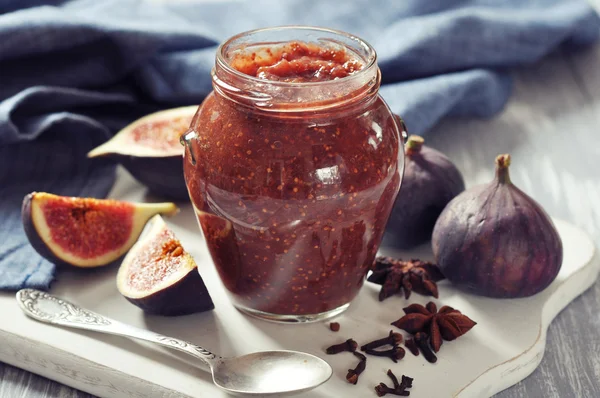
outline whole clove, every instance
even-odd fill
[[[397,344],[393,344],[392,348],[388,350],[380,350],[368,349],[364,350],[367,354],[375,356],[386,357],[390,358],[393,362],[397,363],[397,361],[403,359],[405,355],[405,350]]]
[[[414,379],[404,375],[402,375],[402,380],[399,388],[404,389],[408,388],[412,388],[412,383]],[[391,371],[387,371],[390,373],[391,373]],[[397,383],[397,378],[396,381]]]
[[[394,389],[389,387],[384,383],[383,382],[378,385],[375,388],[376,393],[378,397],[382,397],[388,394],[391,394],[399,396],[409,396],[411,392],[407,391],[402,391]]]
[[[371,350],[386,345],[393,345],[401,343],[403,341],[403,337],[400,333],[396,333],[390,330],[389,335],[383,338],[375,340],[361,346],[361,351]]]
[[[330,330],[334,332],[338,332],[340,329],[340,324],[337,322],[331,322],[330,325]]]
[[[426,333],[422,332],[417,332],[414,337],[416,343],[426,360],[431,363],[435,363],[437,361],[437,357],[433,352],[429,345],[429,337]]]
[[[353,352],[354,355],[358,358],[359,358],[359,362],[355,368],[353,369],[349,369],[347,374],[346,376],[346,380],[350,383],[356,385],[360,374],[365,370],[366,366],[366,357],[362,354],[358,352]]]
[[[394,387],[392,388],[388,387],[385,383],[382,382],[374,388],[378,396],[381,397],[387,394],[390,394],[400,396],[409,396],[410,392],[405,390],[412,387],[413,378],[402,375],[402,381],[399,383],[397,378],[389,368],[387,372],[388,377],[392,380]]]
[[[343,352],[355,352],[358,347],[358,346],[357,342],[352,339],[349,339],[345,341],[345,342],[333,345],[327,348],[326,351],[327,354],[337,354]]]
[[[410,338],[412,339],[408,339],[405,341],[405,345],[415,357],[419,355],[419,349],[416,344],[414,340],[415,339]]]

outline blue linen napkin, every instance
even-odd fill
[[[404,117],[411,132],[423,134],[442,117],[461,115],[487,117],[500,111],[510,94],[509,69],[536,61],[557,48],[572,49],[592,43],[599,37],[599,17],[584,0],[402,0],[360,0],[341,2],[334,0],[270,0],[164,3],[127,0],[82,0],[68,1],[4,0],[0,5],[0,289],[13,290],[25,287],[49,288],[55,273],[54,266],[41,258],[28,244],[20,220],[20,205],[24,195],[35,190],[67,195],[105,197],[114,182],[114,165],[102,160],[87,160],[86,153],[127,123],[142,115],[162,108],[199,103],[211,91],[210,71],[218,43],[235,34],[252,28],[291,24],[317,25],[349,31],[369,41],[377,50],[383,77],[382,94],[394,111]]]

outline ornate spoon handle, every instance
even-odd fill
[[[29,316],[41,322],[75,328],[90,330],[98,332],[133,338],[147,341],[184,352],[202,360],[210,369],[220,357],[197,345],[181,340],[134,327],[111,319],[80,307],[62,299],[51,295],[45,292],[33,289],[22,289],[15,295],[22,310]]]

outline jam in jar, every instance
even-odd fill
[[[199,107],[189,131],[181,138],[185,145],[184,171],[187,187],[206,243],[220,277],[235,306],[243,312],[265,319],[288,322],[320,320],[342,313],[358,293],[373,262],[401,182],[404,161],[399,123],[378,93],[380,77],[374,49],[364,41],[342,32],[310,27],[282,27],[251,31],[232,37],[218,48],[213,73],[213,90]]]

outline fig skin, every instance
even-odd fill
[[[122,296],[148,314],[164,316],[176,316],[214,310],[214,304],[210,295],[198,270],[197,265],[192,257],[183,247],[175,235],[168,227],[160,215],[156,215],[148,222],[148,230],[136,243],[126,255],[119,268],[116,279],[117,287]],[[170,269],[163,278],[149,281],[156,283],[142,289],[136,286],[132,286],[128,283],[136,271],[148,270],[156,272],[166,266]],[[164,252],[165,245],[175,248],[180,252],[176,255]],[[131,265],[143,260],[148,261],[144,263],[141,269]],[[164,258],[168,263],[157,261]],[[172,262],[168,264],[169,259],[178,259]]]
[[[440,215],[433,231],[432,244],[435,258],[443,274],[457,287],[477,295],[498,298],[515,298],[531,296],[540,292],[550,285],[560,271],[563,257],[562,241],[552,221],[540,205],[511,183],[508,171],[510,156],[506,154],[496,157],[496,177],[491,183],[470,188],[452,200]]]
[[[144,226],[149,219],[156,214],[175,215],[179,210],[174,203],[161,203],[151,204],[119,201],[107,199],[65,197],[42,192],[32,192],[24,197],[22,204],[21,218],[25,233],[31,245],[38,254],[58,266],[73,266],[79,268],[89,268],[113,265],[119,261],[133,245],[141,233]],[[129,238],[118,247],[113,247],[110,251],[91,258],[82,258],[72,253],[67,252],[58,244],[49,238],[46,233],[40,232],[50,228],[45,223],[44,215],[41,210],[35,211],[34,207],[39,207],[44,202],[54,201],[72,202],[75,209],[75,203],[90,202],[103,203],[106,207],[126,205],[130,210],[131,228]],[[78,237],[82,240],[88,241],[91,237]]]
[[[138,181],[148,188],[150,192],[160,197],[172,200],[181,201],[189,199],[187,189],[183,175],[183,155],[163,157],[141,157],[116,154],[111,154],[109,157],[119,163]]]
[[[429,241],[436,221],[444,208],[454,197],[465,190],[464,180],[460,172],[456,167],[443,153],[424,145],[424,140],[421,136],[411,135],[405,145],[405,162],[404,175],[399,193],[386,228],[386,244],[403,250],[411,249]]]
[[[134,137],[138,128],[147,128],[157,133],[160,139],[160,126],[164,123],[171,123],[169,131],[182,135],[189,126],[188,120],[192,120],[198,108],[197,104],[164,110],[147,115],[134,121],[122,129],[111,139],[88,153],[87,158],[106,157],[122,165],[135,179],[148,188],[150,192],[158,196],[174,200],[189,200],[188,192],[183,173],[183,161],[184,149],[178,141],[177,147],[170,146],[162,147],[149,147],[135,141]],[[183,119],[186,123],[182,124]],[[148,140],[147,136],[143,139]]]
[[[32,200],[35,193],[31,193],[26,195],[23,201],[21,211],[21,215],[23,227],[30,244],[38,254],[50,262],[58,266],[67,266],[71,264],[56,256],[43,241],[37,231],[32,218]],[[123,254],[119,257],[122,258]]]

